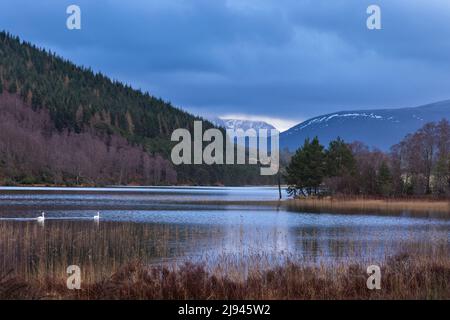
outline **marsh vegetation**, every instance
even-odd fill
[[[134,191],[85,192],[21,191],[0,194],[0,298],[47,299],[220,299],[263,299],[430,298],[449,299],[450,250],[449,239],[450,221],[445,217],[430,215],[417,217],[407,213],[362,214],[358,206],[352,214],[322,212],[318,214],[298,209],[289,212],[284,205],[269,205],[268,188],[261,191],[251,190],[189,188],[185,189],[152,190],[138,194]],[[383,277],[383,290],[374,292],[366,289],[367,265],[381,265]],[[79,265],[81,270],[82,286],[80,291],[69,291],[66,286],[67,274],[66,270],[69,265]],[[44,224],[37,223],[37,207],[46,209],[46,219]],[[93,217],[99,208],[103,208],[99,222],[94,221]]]

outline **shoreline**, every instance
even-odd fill
[[[281,199],[267,200],[196,200],[178,201],[184,204],[230,206],[282,207],[289,211],[298,212],[304,211],[318,213],[343,213],[347,214],[360,213],[394,213],[431,214],[436,213],[445,215],[445,217],[450,217],[450,199],[442,199],[429,197],[401,198],[381,198],[352,196],[344,197],[322,197],[300,198],[294,199],[285,197]],[[0,192],[19,192],[23,189],[25,191],[42,191],[63,192],[79,192],[84,190],[88,193],[96,190],[100,191],[111,192],[118,190],[125,190],[129,192],[136,192],[140,189],[151,188],[229,188],[225,186],[191,186],[187,185],[165,186],[147,186],[125,185],[121,186],[117,185],[111,186],[76,186],[38,185],[22,185],[18,186],[0,186]],[[278,186],[240,186],[235,188],[274,188]]]

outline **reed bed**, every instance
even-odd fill
[[[388,214],[409,213],[413,215],[424,216],[434,215],[439,217],[450,218],[450,202],[442,200],[418,199],[412,199],[408,200],[402,199],[392,199],[338,198],[327,197],[325,198],[309,198],[288,200],[283,203],[289,210],[296,211],[311,211],[320,212],[327,211],[331,212],[360,213],[379,213]]]
[[[18,277],[6,275],[0,276],[0,299],[173,299],[231,299],[235,300],[248,299],[287,299],[291,300],[300,299],[450,299],[450,261],[447,255],[436,255],[418,256],[407,252],[387,258],[381,267],[381,290],[368,290],[366,286],[367,275],[366,271],[367,265],[363,263],[324,265],[313,266],[293,261],[287,261],[282,265],[267,269],[251,269],[247,277],[240,280],[234,279],[225,273],[220,273],[209,271],[205,264],[188,262],[176,267],[164,266],[149,266],[137,261],[128,263],[120,268],[110,276],[91,284],[85,285],[79,290],[68,290],[64,279],[47,278],[42,281],[26,281]]]
[[[47,221],[44,227],[33,221],[29,222],[10,222],[0,221],[0,272],[11,271],[12,275],[17,276],[26,281],[37,279],[41,281],[48,277],[57,277],[66,274],[67,266],[76,265],[82,266],[82,277],[85,282],[92,283],[107,276],[132,260],[140,259],[147,264],[159,263],[169,261],[179,256],[185,255],[195,248],[201,248],[213,236],[220,236],[220,231],[213,228],[206,231],[195,226],[184,227],[175,225],[155,224],[144,224],[124,222],[103,222],[97,225],[91,221]]]
[[[44,228],[34,222],[11,222],[1,221],[0,226],[0,299],[450,299],[450,248],[448,232],[436,229],[425,242],[410,238],[390,249],[381,257],[371,250],[392,244],[375,241],[368,243],[337,242],[325,248],[327,253],[318,248],[317,235],[310,229],[303,230],[294,246],[307,248],[315,256],[305,256],[279,251],[279,242],[273,243],[273,252],[261,253],[258,248],[230,254],[219,249],[197,256],[191,254],[208,247],[216,240],[218,249],[224,238],[223,229],[210,227],[128,223],[124,222],[104,222],[99,225],[90,222],[49,221]],[[382,272],[382,290],[371,291],[366,288],[366,268],[372,264],[380,265]],[[82,290],[68,290],[66,284],[67,278],[66,267],[73,264],[81,266]],[[237,230],[237,234],[232,234],[232,243],[227,242],[221,245],[234,247],[247,240],[243,231]],[[267,247],[270,240],[275,238],[261,230],[261,247]]]
[[[347,214],[354,213],[373,213],[387,215],[409,214],[421,217],[431,217],[450,218],[450,201],[428,198],[397,199],[393,198],[381,198],[383,199],[356,197],[313,197],[309,198],[304,198],[280,200],[264,200],[260,201],[246,200],[224,201],[215,200],[195,201],[189,201],[185,203],[194,204],[211,205],[233,207],[239,208],[244,207],[262,208],[267,207],[285,208],[290,211],[303,212],[314,212],[343,213]]]

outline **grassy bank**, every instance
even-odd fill
[[[39,281],[26,280],[6,274],[0,275],[0,299],[450,299],[450,260],[447,255],[435,255],[420,256],[403,253],[386,259],[381,268],[381,290],[368,290],[366,286],[367,276],[366,272],[367,264],[360,263],[311,266],[298,262],[288,261],[283,265],[266,270],[256,269],[249,270],[248,276],[243,279],[235,278],[225,272],[211,271],[202,264],[187,263],[177,268],[158,266],[149,267],[137,262],[127,264],[120,268],[110,276],[91,284],[82,285],[81,290],[67,290],[64,279],[46,278]]]

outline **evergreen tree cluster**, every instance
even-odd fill
[[[355,160],[349,146],[340,138],[331,142],[327,150],[320,144],[319,140],[316,136],[312,141],[306,139],[303,146],[296,151],[286,169],[286,173],[285,178],[288,185],[288,193],[293,196],[302,195],[304,196],[322,194],[328,190],[324,184],[324,180],[328,178],[332,179],[354,174],[356,170],[356,165]]]
[[[345,143],[341,138],[331,142],[326,150],[321,144],[316,136],[311,142],[308,138],[302,147],[298,149],[287,166],[285,178],[288,185],[288,191],[293,196],[304,195],[302,196],[335,194],[390,197],[421,196],[446,197],[450,196],[450,123],[445,118],[437,123],[432,122],[426,124],[416,132],[408,135],[400,142],[392,147],[388,154],[378,150],[371,150],[361,142]]]

